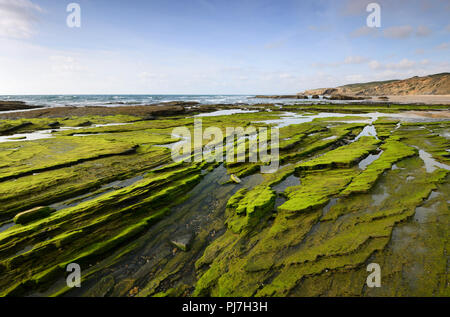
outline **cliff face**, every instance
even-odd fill
[[[404,95],[446,95],[450,94],[450,72],[420,77],[418,76],[403,80],[394,80],[379,82],[362,83],[346,85],[335,88],[324,88],[305,91],[304,94],[309,94],[329,95],[338,94],[362,96]]]

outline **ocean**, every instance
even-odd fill
[[[322,102],[322,99],[317,100],[307,99],[309,100],[293,99],[265,99],[253,98],[254,95],[0,95],[0,100],[7,100],[21,101],[25,102],[29,105],[33,105],[50,107],[73,106],[113,106],[136,105],[145,105],[156,104],[165,102],[178,101],[198,102],[201,104],[248,104],[271,103],[282,103],[284,104]]]

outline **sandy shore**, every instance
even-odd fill
[[[409,113],[421,116],[423,116],[431,118],[440,118],[449,119],[450,117],[450,111],[448,110],[444,111],[410,111]]]
[[[434,104],[449,104],[450,106],[450,95],[410,95],[400,96],[394,95],[390,95],[386,97],[388,97],[390,102],[401,103],[411,103]],[[374,97],[374,101],[376,97]]]

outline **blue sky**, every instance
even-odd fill
[[[81,28],[68,28],[66,6],[73,1],[51,0],[0,0],[0,94],[272,94],[295,93],[306,89],[334,86],[348,83],[409,77],[450,71],[450,0],[285,0],[129,0],[78,0],[81,10]],[[381,5],[381,28],[368,28],[366,7],[371,1]]]

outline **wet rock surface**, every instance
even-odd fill
[[[36,106],[28,105],[26,103],[19,101],[1,101],[0,99],[0,111],[7,111],[22,110],[26,110],[31,109],[40,108],[40,106]]]
[[[171,137],[172,128],[181,126],[192,127],[197,105],[159,106],[168,112],[162,115],[135,106],[101,115],[78,115],[79,109],[72,109],[57,119],[60,109],[46,116],[42,109],[34,112],[19,131],[38,131],[57,121],[62,127],[53,131],[50,138],[0,143],[0,295],[31,296],[260,296],[446,296],[448,292],[448,240],[441,238],[449,235],[448,201],[449,141],[444,135],[449,128],[449,121],[425,116],[412,120],[406,115],[398,115],[397,108],[385,107],[386,115],[370,114],[371,106],[350,106],[357,114],[330,113],[318,115],[307,106],[289,107],[291,114],[272,106],[253,106],[254,112],[244,111],[231,114],[202,117],[204,126],[278,125],[280,129],[280,167],[274,174],[261,174],[260,163],[240,162],[195,162],[173,163],[169,148],[160,146],[181,141]],[[383,269],[383,289],[370,289],[365,286],[367,263],[380,263]],[[83,274],[82,289],[68,289],[65,283],[65,266],[70,263],[80,263]],[[38,206],[50,206],[56,209],[18,224],[10,223],[14,217],[22,217]],[[3,125],[18,126],[24,121],[3,119]],[[213,105],[205,110],[229,109],[224,105]],[[230,182],[231,175],[238,177],[241,183]]]

